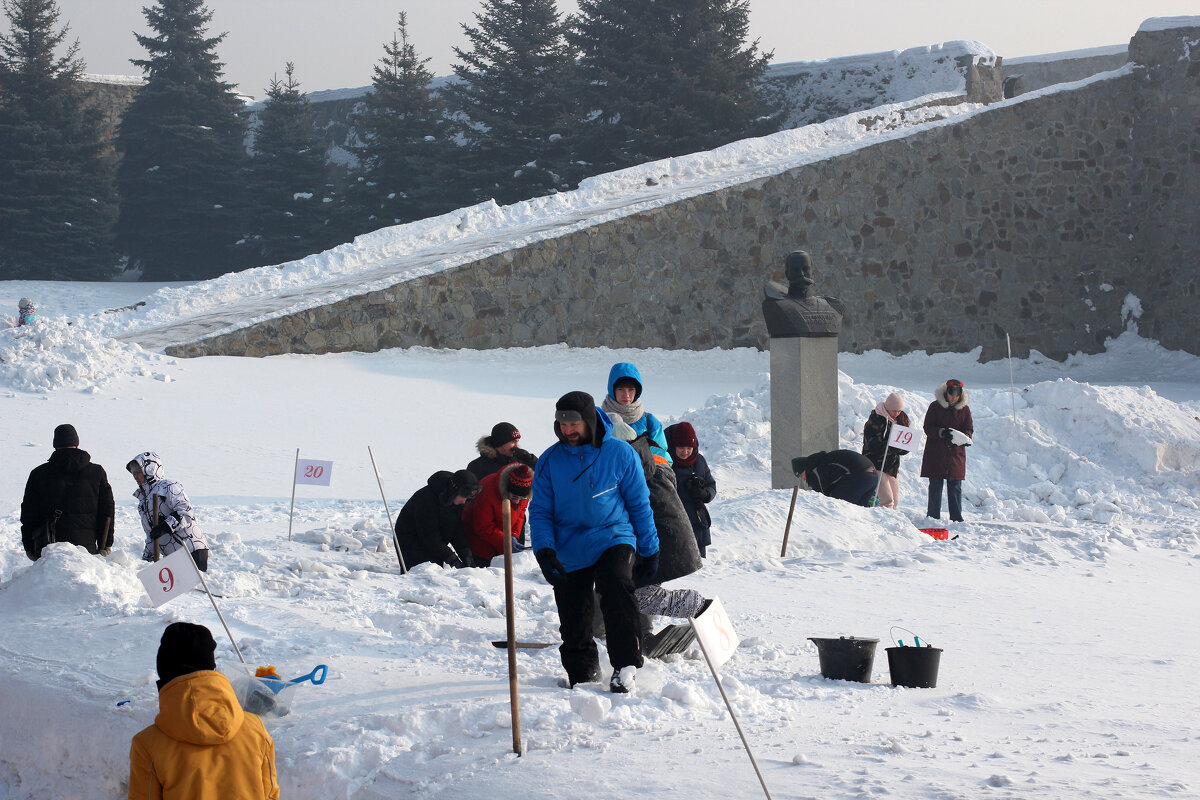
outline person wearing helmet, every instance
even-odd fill
[[[138,500],[138,510],[146,537],[142,559],[148,561],[154,561],[183,547],[190,551],[198,569],[207,572],[208,558],[208,544],[196,521],[193,507],[181,483],[165,478],[161,456],[148,450],[136,456],[125,466],[139,486],[133,495]]]
[[[33,300],[26,298],[20,298],[18,305],[18,318],[17,325],[18,327],[31,325],[41,320],[36,313],[36,306]]]

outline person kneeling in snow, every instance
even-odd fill
[[[480,491],[478,481],[469,470],[460,470],[455,472],[439,471],[429,477],[425,486],[417,490],[401,509],[396,519],[395,530],[405,568],[410,569],[420,563],[431,562],[443,566],[458,568],[471,565],[471,556],[462,518],[463,507]]]
[[[519,541],[524,525],[528,500],[531,492],[534,471],[524,464],[515,463],[484,477],[481,482],[479,493],[463,509],[462,518],[471,552],[477,567],[489,567],[493,558],[504,553],[503,500],[508,499],[510,503],[510,535],[513,541],[513,550],[521,549]]]
[[[154,723],[132,737],[128,799],[159,798],[163,800],[278,800],[280,791],[276,776],[274,742],[258,716],[244,712],[227,677],[215,669],[215,640],[205,626],[176,621],[163,631],[157,656],[159,711]]]
[[[142,452],[125,465],[139,486],[133,495],[138,501],[138,510],[146,536],[142,560],[154,561],[183,547],[189,550],[198,569],[206,573],[208,564],[208,544],[197,523],[192,505],[181,484],[165,478],[161,458],[156,452]]]
[[[864,455],[848,450],[819,451],[807,456],[792,459],[793,472],[810,488],[830,497],[866,507],[874,506],[879,477],[873,463]]]

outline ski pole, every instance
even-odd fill
[[[402,574],[408,572],[402,553],[399,538],[392,521],[383,486],[380,474],[370,446],[368,446],[368,450],[385,508],[385,512],[389,523],[389,528],[392,532],[400,566],[402,569]]]
[[[190,561],[228,637],[239,659],[244,666],[248,666],[246,661],[224,618],[204,577],[204,573],[199,568],[195,561],[193,553],[176,531],[172,531],[171,536],[176,542],[188,555]]]
[[[785,557],[787,544],[794,511],[798,494],[799,486],[798,483],[793,489],[790,506],[787,519],[781,552],[781,557]]]
[[[296,454],[295,463],[293,471],[293,485],[291,499],[291,506],[289,512],[289,521],[288,538],[290,542],[292,538],[292,527],[294,511],[294,504],[296,489],[296,473],[298,469],[298,464],[300,449],[297,447]]]

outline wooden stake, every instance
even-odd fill
[[[787,544],[795,506],[799,488],[798,484],[793,488],[793,492],[785,529],[781,552],[781,557],[785,557]]]
[[[502,501],[502,517],[504,550],[507,639],[510,699],[512,721],[513,751],[519,756],[523,756],[523,749],[520,730],[519,702],[517,674],[515,620],[511,528],[512,513],[510,500],[506,497]]]

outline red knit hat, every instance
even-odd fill
[[[508,488],[508,494],[518,497],[529,497],[532,489],[533,472],[527,465],[521,464],[513,467],[509,470],[507,476]]]
[[[670,445],[673,447],[689,447],[694,449],[698,447],[698,441],[693,427],[690,423],[683,421],[670,426]]]

